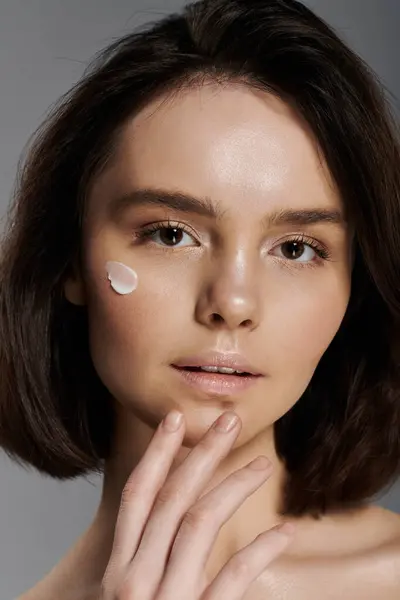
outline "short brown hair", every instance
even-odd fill
[[[89,350],[86,307],[73,306],[66,301],[62,287],[74,260],[80,257],[83,206],[90,184],[110,159],[124,124],[151,100],[209,80],[223,83],[240,82],[271,93],[292,104],[310,126],[342,196],[346,212],[355,229],[355,256],[349,305],[338,332],[321,359],[303,396],[274,425],[277,451],[288,471],[281,514],[314,516],[358,506],[400,476],[399,324],[400,320],[400,158],[398,129],[382,87],[374,73],[325,23],[301,3],[293,0],[202,0],[117,40],[95,57],[82,78],[58,103],[35,135],[17,180],[2,248],[0,267],[0,444],[11,458],[60,480],[102,470],[109,451],[114,422],[112,399],[93,368]]]

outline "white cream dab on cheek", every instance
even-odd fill
[[[119,294],[123,295],[131,293],[137,288],[138,282],[138,277],[136,272],[122,263],[113,261],[108,261],[106,264],[106,270],[111,287]]]

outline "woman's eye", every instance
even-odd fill
[[[164,245],[172,247],[190,245],[194,242],[194,237],[185,232],[182,228],[176,227],[160,227],[152,233],[150,237],[155,242]],[[182,241],[185,242],[185,236],[186,238],[186,243],[181,243]]]
[[[175,248],[188,246],[199,245],[198,240],[191,234],[187,232],[183,226],[166,225],[162,226],[154,224],[154,225],[143,231],[138,234],[139,238],[150,240],[152,242],[165,247]],[[330,253],[322,247],[317,246],[317,242],[307,242],[301,239],[292,239],[281,243],[276,247],[279,257],[295,263],[315,263],[316,256],[320,259],[329,259]]]
[[[285,258],[294,262],[307,262],[312,261],[317,251],[308,244],[304,242],[294,241],[289,240],[279,245],[278,248],[281,249],[281,256]]]

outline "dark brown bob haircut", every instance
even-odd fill
[[[64,296],[63,283],[81,254],[81,224],[89,186],[113,156],[123,126],[154,98],[171,97],[182,90],[210,82],[223,84],[240,83],[271,93],[292,105],[310,128],[340,192],[348,219],[354,229],[354,260],[350,300],[340,328],[319,363],[306,390],[291,409],[274,424],[276,449],[288,470],[280,514],[319,516],[363,506],[373,495],[392,485],[400,475],[400,373],[399,364],[400,306],[400,151],[397,125],[384,90],[375,74],[325,23],[301,3],[294,0],[201,0],[121,37],[95,56],[79,82],[57,102],[35,134],[17,176],[1,250],[0,273],[0,446],[25,469],[29,465],[46,475],[62,480],[104,470],[104,462],[109,455],[115,420],[113,400],[94,369],[89,350],[87,308],[70,305]]]

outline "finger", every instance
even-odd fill
[[[184,517],[175,540],[169,560],[167,572],[160,589],[160,597],[165,598],[188,598],[195,597],[194,591],[201,588],[205,566],[210,552],[221,527],[236,511],[243,502],[262,485],[271,474],[273,469],[270,461],[265,457],[260,457],[229,476],[215,488],[202,497],[198,502],[191,507]]]
[[[245,594],[254,580],[257,579],[276,557],[281,554],[292,540],[294,531],[294,526],[290,523],[285,523],[285,527],[289,526],[293,528],[291,532],[287,532],[278,530],[283,525],[279,525],[257,536],[250,544],[233,555],[229,560],[222,568],[214,580],[202,595],[200,600],[219,600],[222,598],[229,598],[229,600],[242,600]]]
[[[166,418],[159,425],[144,454],[126,482],[122,495],[121,502],[116,524],[113,544],[110,559],[103,580],[103,587],[112,589],[126,571],[139,545],[143,531],[157,494],[167,477],[175,456],[181,445],[185,430],[184,419],[177,431],[170,431],[164,425]]]
[[[241,423],[239,417],[234,427],[228,432],[218,431],[218,419],[169,478],[159,493],[156,500],[134,560],[129,570],[129,587],[134,589],[140,586],[141,593],[140,598],[146,600],[154,596],[164,576],[172,546],[184,514],[197,499],[220,461],[228,454],[240,431]]]

